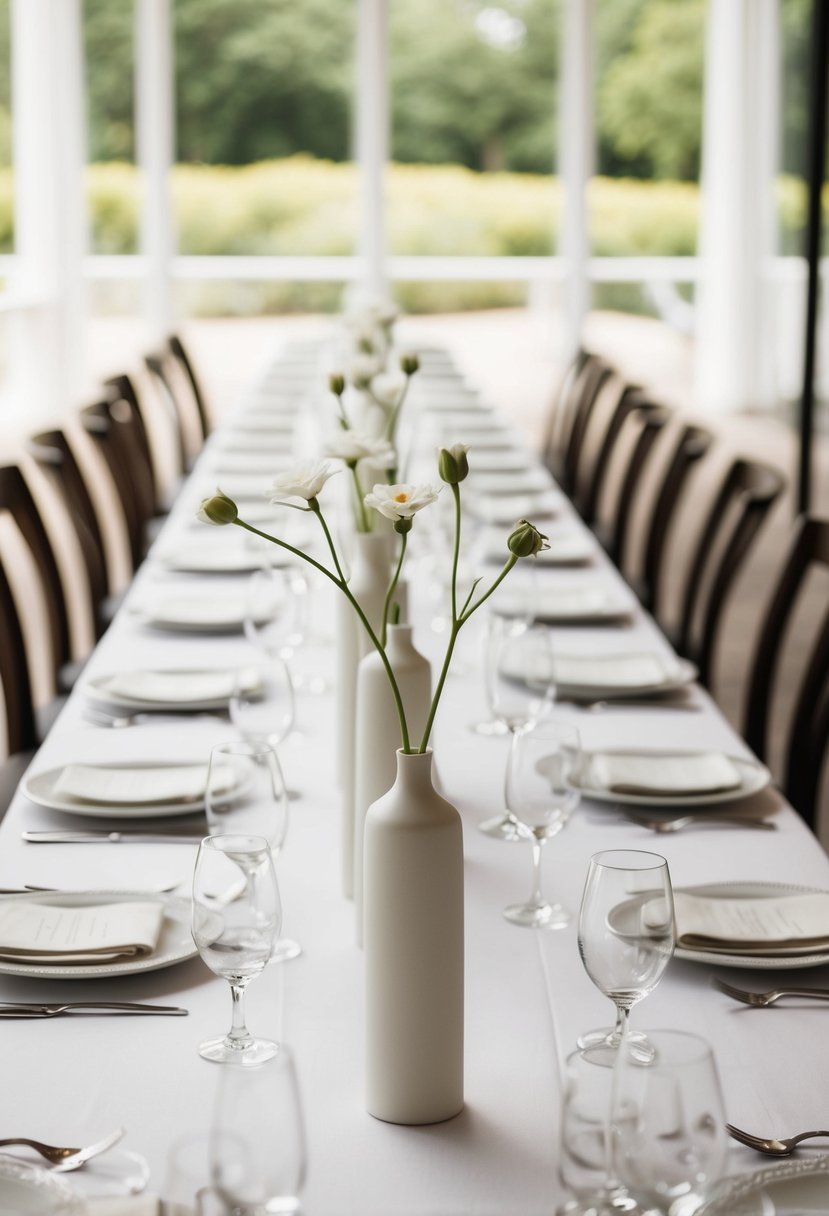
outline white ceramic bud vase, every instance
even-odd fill
[[[457,1115],[463,1106],[464,909],[462,826],[457,810],[433,790],[430,752],[408,755],[398,751],[397,779],[391,790],[369,808],[365,823],[364,912],[366,979],[366,1066],[367,1110],[375,1117],[389,1122],[414,1125],[443,1121]]]
[[[351,603],[342,595],[338,595],[337,612],[337,750],[338,772],[342,793],[342,877],[344,894],[350,899],[353,894],[354,810],[354,770],[357,668],[361,658],[373,647]],[[390,573],[389,547],[386,536],[378,533],[356,533],[353,538],[349,587],[373,628],[379,629]]]
[[[357,677],[356,708],[354,818],[354,892],[357,945],[363,945],[363,850],[365,817],[370,805],[392,788],[397,770],[396,754],[401,742],[399,717],[386,671],[378,653],[374,649],[360,661]],[[389,625],[386,652],[400,691],[412,746],[419,745],[428,717],[431,701],[431,668],[428,661],[413,645],[411,625]]]

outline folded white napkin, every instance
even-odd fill
[[[205,764],[174,765],[159,767],[109,767],[84,764],[68,764],[54,783],[54,791],[58,796],[94,804],[135,805],[175,802],[189,803],[204,798],[207,769]],[[235,781],[235,772],[230,764],[216,770],[216,789],[231,789]]]
[[[101,681],[100,687],[110,694],[140,701],[169,703],[170,705],[218,700],[230,697],[237,686],[247,692],[255,692],[261,685],[260,675],[254,668],[243,668],[238,673],[234,670],[174,671],[134,671],[117,673]]]
[[[661,795],[670,796],[719,793],[739,788],[742,783],[740,773],[729,757],[717,752],[703,752],[691,754],[662,754],[606,752],[594,752],[586,758],[590,785],[617,793],[641,794],[655,797]]]
[[[484,522],[506,526],[514,523],[523,518],[535,520],[556,515],[561,508],[561,495],[556,491],[542,491],[528,494],[507,494],[485,497],[471,496],[467,501],[471,512]]]
[[[768,898],[729,898],[702,896],[688,892],[674,891],[678,944],[686,948],[763,955],[775,955],[804,953],[829,945],[829,892],[807,893]]]
[[[151,621],[159,625],[167,624],[176,627],[241,628],[245,620],[246,605],[242,599],[230,598],[224,599],[205,597],[199,598],[191,597],[190,598],[170,599],[162,601],[146,610]]]
[[[152,901],[106,903],[86,906],[58,906],[26,900],[0,901],[0,959],[33,963],[97,963],[150,955],[157,945],[164,914],[163,904]]]
[[[521,616],[529,614],[539,620],[554,623],[558,621],[577,621],[582,619],[611,618],[622,615],[628,610],[626,604],[602,588],[538,588],[517,586],[507,583],[493,596],[493,606],[500,614],[508,616]]]
[[[508,494],[531,493],[545,491],[551,487],[553,481],[544,469],[534,467],[519,471],[479,471],[472,466],[470,470],[470,489],[478,493]]]
[[[675,659],[651,653],[633,654],[583,655],[556,654],[554,658],[554,678],[557,685],[627,689],[649,688],[661,685],[677,675],[678,667]]]

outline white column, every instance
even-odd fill
[[[175,250],[174,230],[170,192],[170,175],[174,152],[174,119],[173,42],[170,0],[135,0],[135,118],[137,159],[142,179],[141,247],[145,269],[145,320],[149,344],[159,345],[173,327],[172,280],[172,260]]]
[[[13,0],[11,11],[11,43],[16,266],[10,287],[26,304],[16,316],[11,373],[13,404],[33,422],[61,416],[80,402],[87,390],[86,341],[86,295],[82,275],[87,241],[83,178],[86,157],[81,0]]]
[[[359,177],[359,221],[358,252],[362,260],[361,294],[373,299],[384,299],[387,293],[387,280],[385,262],[384,184],[389,140],[388,56],[387,35],[387,0],[357,0],[356,109],[355,145]]]
[[[779,134],[778,0],[709,0],[707,12],[701,210],[699,244],[701,278],[698,290],[696,330],[696,400],[702,409],[719,412],[770,406],[775,399],[772,261],[776,242],[774,190]]]
[[[590,303],[590,287],[588,275],[589,242],[586,188],[593,171],[594,150],[593,95],[592,0],[566,0],[561,58],[561,94],[559,132],[559,178],[563,194],[563,204],[558,253],[564,261],[564,314],[562,357],[568,362],[580,345],[583,325]]]

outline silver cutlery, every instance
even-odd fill
[[[48,1018],[76,1012],[98,1012],[128,1015],[170,1016],[186,1016],[189,1010],[180,1007],[146,1004],[131,1002],[113,1002],[91,1001],[86,1002],[51,1003],[0,1002],[0,1018]]]
[[[556,700],[556,705],[581,710],[587,712],[601,712],[613,710],[659,710],[663,709],[690,712],[699,712],[703,707],[699,704],[691,701],[660,699],[634,698],[620,698],[609,699],[581,700],[574,698],[562,698]]]
[[[18,887],[0,887],[0,895],[18,895],[34,893],[65,894],[83,894],[83,891],[64,888],[48,887],[30,884],[25,884]],[[172,893],[189,880],[183,879],[178,882],[161,888],[151,888],[141,893],[163,895]],[[123,893],[135,894],[135,889],[130,888]],[[108,887],[106,892],[115,894],[120,893]]]
[[[22,840],[33,843],[117,843],[126,842],[179,843],[198,844],[205,833],[179,834],[133,830],[116,831],[96,830],[27,830],[21,833]]]
[[[743,827],[757,830],[776,831],[777,824],[767,819],[754,819],[746,817],[725,816],[717,812],[702,814],[691,814],[670,818],[660,818],[625,809],[622,813],[624,818],[633,823],[658,833],[672,833],[697,823],[712,825],[722,824],[734,827]]]
[[[744,1131],[730,1124],[726,1124],[726,1129],[731,1137],[749,1147],[767,1155],[782,1157],[792,1155],[799,1143],[808,1139],[829,1137],[829,1130],[817,1130],[804,1132],[788,1138],[759,1137]]]
[[[185,720],[201,720],[206,719],[224,722],[229,721],[229,715],[220,711],[194,711],[182,710],[177,712],[168,710],[160,711],[149,710],[117,713],[87,708],[83,715],[84,719],[94,725],[106,728],[121,729],[144,723],[160,724]]]
[[[740,989],[718,979],[714,979],[714,984],[716,988],[738,1001],[754,1007],[767,1007],[773,1004],[779,999],[789,997],[805,999],[815,999],[819,1001],[829,1001],[829,989],[788,987],[761,992],[756,992]]]
[[[53,1146],[31,1139],[23,1138],[9,1138],[0,1140],[0,1146],[23,1146],[32,1148],[47,1160],[53,1163],[53,1173],[69,1172],[77,1169],[93,1158],[107,1151],[120,1141],[126,1133],[124,1127],[118,1129],[93,1145],[78,1148]]]

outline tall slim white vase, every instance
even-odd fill
[[[364,912],[366,979],[366,1095],[368,1111],[377,1118],[399,1124],[422,1124],[443,1121],[459,1113],[463,1106],[464,914],[462,826],[457,810],[434,790],[431,777],[431,753],[408,755],[399,751],[397,778],[391,790],[370,807],[365,823]]]
[[[399,717],[386,671],[378,653],[374,649],[360,661],[357,676],[356,706],[354,821],[354,870],[353,893],[355,904],[357,945],[363,945],[363,852],[365,819],[369,806],[389,790],[394,785],[397,769],[396,753],[401,744]],[[414,646],[411,625],[389,625],[386,652],[397,682],[406,717],[411,745],[418,746],[425,728],[431,702],[431,668],[428,661]]]
[[[353,892],[354,818],[354,767],[357,666],[372,645],[353,607],[343,595],[337,595],[337,669],[336,684],[338,773],[342,792],[342,878],[344,894],[351,899]],[[379,626],[390,575],[389,545],[386,535],[379,533],[356,533],[353,539],[352,560],[349,587],[375,631]]]

